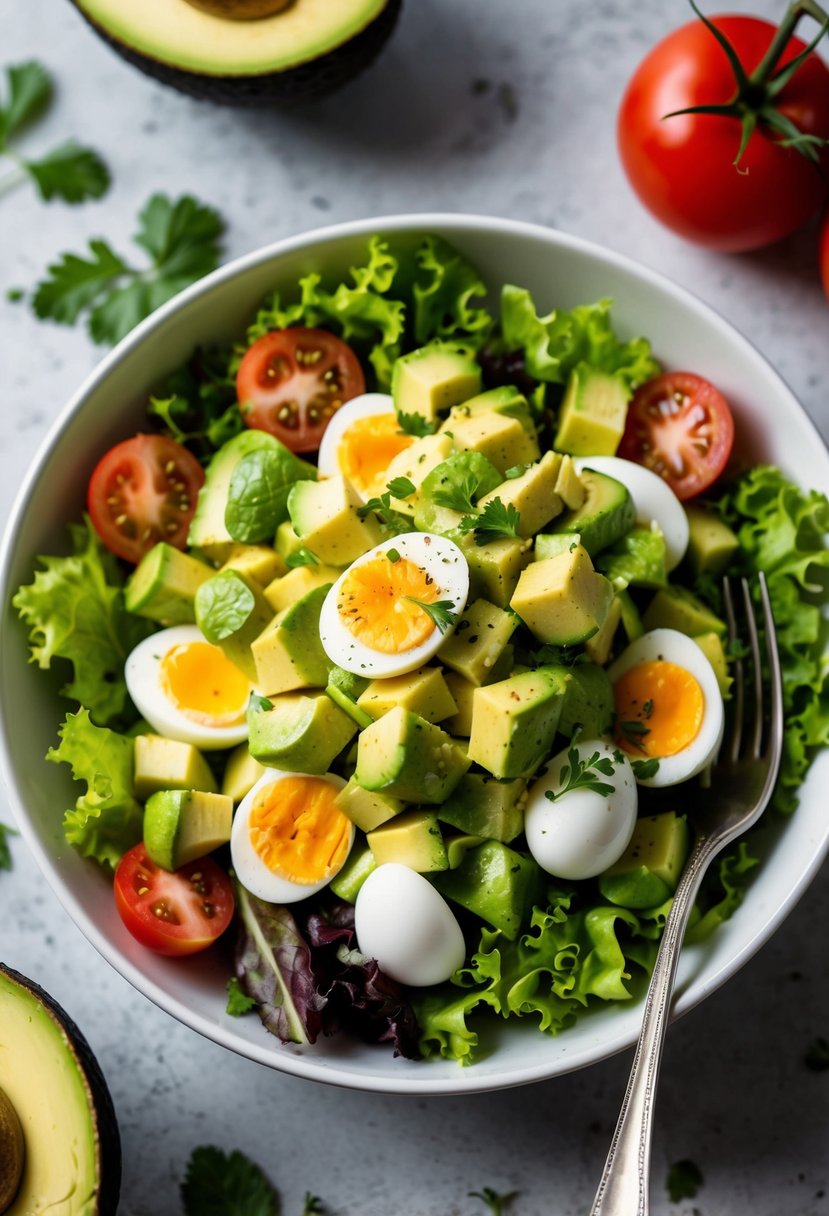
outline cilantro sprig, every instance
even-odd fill
[[[194,1149],[187,1165],[185,1179],[180,1188],[184,1216],[278,1216],[281,1207],[278,1194],[261,1168],[237,1149],[227,1154],[215,1146],[205,1145]]]
[[[504,504],[500,497],[496,497],[485,505],[479,513],[466,515],[459,523],[458,527],[462,533],[473,532],[477,546],[481,546],[492,540],[504,537],[517,538],[519,534],[520,520],[520,512],[511,504]]]
[[[455,624],[458,615],[454,610],[454,600],[444,600],[433,602],[422,601],[412,596],[406,596],[405,598],[419,607],[428,614],[439,631],[443,633]]]
[[[4,97],[0,107],[0,156],[13,163],[14,169],[0,180],[0,193],[28,178],[33,182],[41,198],[46,202],[58,198],[73,205],[91,198],[100,198],[110,186],[110,176],[107,166],[95,151],[72,140],[65,141],[38,158],[25,157],[16,146],[17,138],[48,109],[54,94],[53,82],[45,68],[34,60],[5,67]]]
[[[637,748],[642,751],[646,750],[644,742],[645,736],[651,733],[649,728],[639,719],[617,721],[616,726],[617,731],[624,739],[627,744]]]
[[[614,791],[614,784],[601,780],[601,776],[613,777],[615,769],[614,760],[609,756],[603,755],[597,750],[583,759],[575,743],[571,745],[567,753],[567,761],[561,768],[559,778],[561,786],[558,790],[546,790],[545,795],[548,800],[555,801],[563,795],[576,789],[588,789],[608,798]]]
[[[437,424],[429,421],[425,416],[419,413],[405,413],[397,412],[397,420],[399,429],[406,434],[419,438],[429,436],[435,432]]]
[[[471,471],[459,476],[455,481],[435,490],[432,495],[434,504],[465,513],[475,513],[475,507],[474,498],[480,486],[480,479]]]
[[[48,276],[37,285],[33,300],[36,316],[71,326],[84,313],[88,314],[88,329],[94,342],[114,344],[159,306],[218,265],[224,223],[215,210],[186,195],[174,200],[158,192],[147,201],[139,216],[139,227],[133,241],[149,256],[149,264],[139,269],[127,263],[104,239],[94,238],[89,241],[89,257],[68,253],[48,268]]]
[[[387,483],[387,489],[383,494],[368,499],[357,511],[358,516],[364,520],[368,514],[373,514],[380,524],[383,530],[394,535],[411,531],[411,522],[407,517],[391,507],[391,498],[406,498],[415,491],[415,487],[409,479],[400,477]]]

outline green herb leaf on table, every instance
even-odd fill
[[[194,1149],[187,1165],[185,1179],[181,1186],[181,1194],[184,1216],[279,1216],[280,1207],[278,1194],[260,1167],[238,1150],[227,1153],[214,1146],[202,1146]]]
[[[458,614],[454,611],[454,600],[445,600],[434,602],[421,601],[411,596],[404,597],[415,604],[428,614],[437,628],[442,633],[446,632],[456,622]]]
[[[459,522],[459,528],[463,533],[473,531],[477,545],[481,546],[493,540],[505,537],[515,538],[519,537],[520,513],[512,504],[505,505],[500,498],[496,497],[487,504],[480,513],[466,516]]]
[[[479,1198],[486,1204],[493,1216],[503,1216],[514,1199],[518,1197],[519,1192],[515,1191],[504,1194],[500,1194],[490,1187],[483,1187],[481,1191],[468,1192],[470,1197]]]
[[[668,1172],[666,1183],[667,1192],[672,1203],[678,1203],[683,1200],[695,1197],[703,1181],[703,1176],[699,1168],[693,1161],[685,1159],[671,1165]]]
[[[601,781],[599,774],[612,777],[615,769],[614,761],[609,756],[603,756],[597,751],[583,760],[576,746],[571,746],[568,750],[566,763],[561,767],[560,778],[563,787],[557,791],[549,790],[544,792],[547,800],[554,801],[572,790],[583,788],[594,791],[606,797],[612,794],[615,787],[610,783]]]
[[[63,324],[74,324],[82,313],[88,313],[89,332],[95,343],[116,343],[159,306],[218,265],[223,222],[217,212],[186,195],[174,200],[158,193],[151,197],[140,214],[135,242],[150,255],[150,265],[138,269],[128,264],[102,239],[92,239],[89,243],[91,258],[69,253],[48,268],[48,276],[36,287],[33,304],[36,316]]]
[[[302,1216],[323,1216],[326,1210],[323,1201],[318,1197],[307,1191],[304,1198],[304,1204]]]
[[[0,823],[0,870],[10,870],[12,867],[12,860],[11,851],[9,845],[9,836],[18,834],[15,829],[5,824]]]
[[[6,100],[0,107],[0,155],[6,156],[16,167],[16,172],[4,180],[10,185],[26,176],[32,179],[42,199],[46,201],[56,198],[75,204],[90,198],[100,198],[110,186],[110,176],[107,166],[96,152],[70,139],[37,158],[27,158],[8,143],[27,125],[37,119],[50,103],[53,95],[52,81],[44,67],[35,60],[6,67]]]

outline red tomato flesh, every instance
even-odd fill
[[[104,544],[121,558],[134,564],[160,540],[179,548],[184,548],[199,491],[205,480],[204,471],[195,456],[180,444],[167,436],[139,434],[114,446],[100,460],[93,472],[88,486],[87,505],[93,525]]]
[[[116,906],[126,928],[142,945],[162,955],[181,956],[201,951],[212,945],[231,923],[234,909],[234,900],[230,879],[212,858],[206,857],[190,863],[173,872],[163,870],[148,858],[142,841],[123,855],[115,871],[114,888]]]
[[[330,419],[341,404],[365,392],[365,378],[357,357],[346,343],[326,331],[312,328],[294,327],[269,333],[256,340],[243,356],[237,374],[237,396],[245,422],[249,427],[269,432],[296,453],[316,451]]]
[[[682,501],[696,496],[713,484],[725,468],[733,445],[734,423],[730,409],[723,395],[708,381],[692,373],[669,372],[650,380],[637,389],[629,407],[625,429],[617,455],[639,463],[662,476]]]

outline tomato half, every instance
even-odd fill
[[[729,104],[737,94],[736,77],[723,48],[702,21],[695,20],[671,33],[644,58],[630,81],[620,106],[617,134],[623,166],[638,197],[657,219],[685,238],[722,251],[744,251],[771,243],[796,230],[819,206],[827,194],[826,150],[821,151],[822,168],[792,147],[786,147],[765,120],[758,121],[739,164],[734,164],[743,134],[739,117],[706,113],[665,116],[692,106]],[[829,139],[829,68],[814,52],[806,59],[772,102],[780,114],[805,134]],[[712,18],[714,25],[727,37],[748,74],[759,65],[777,30],[772,23],[750,16],[729,15]],[[804,49],[804,42],[792,36],[777,64],[782,67]]]
[[[93,472],[88,486],[87,503],[92,522],[103,543],[118,556],[135,563],[160,540],[179,548],[184,547],[199,491],[205,479],[204,470],[194,455],[168,436],[139,434],[114,446],[99,461]]]
[[[716,481],[727,463],[734,440],[734,423],[730,409],[722,393],[708,381],[692,373],[669,372],[648,381],[637,389],[629,407],[625,431],[618,449],[618,456],[641,464],[660,475],[683,501],[696,496]]]
[[[243,357],[237,373],[237,395],[244,420],[249,427],[268,431],[295,452],[315,451],[332,416],[342,404],[365,391],[365,378],[357,357],[346,343],[326,331],[312,328],[294,327],[267,333],[254,342]]]
[[[829,211],[827,211],[823,219],[820,231],[819,242],[819,267],[822,281],[825,293],[829,298]]]
[[[235,909],[231,880],[209,856],[190,863],[172,873],[155,865],[147,856],[143,843],[139,843],[122,856],[115,871],[114,890],[117,909],[126,928],[143,945],[157,953],[170,956],[188,955],[205,949],[214,943],[230,924]]]

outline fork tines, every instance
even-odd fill
[[[752,584],[745,577],[738,580],[726,577],[722,582],[729,643],[736,643],[737,656],[733,665],[734,684],[731,705],[731,731],[726,758],[735,764],[742,759],[760,759],[766,750],[779,750],[782,737],[782,690],[774,621],[765,574],[759,572],[756,585],[759,608],[755,606]]]

